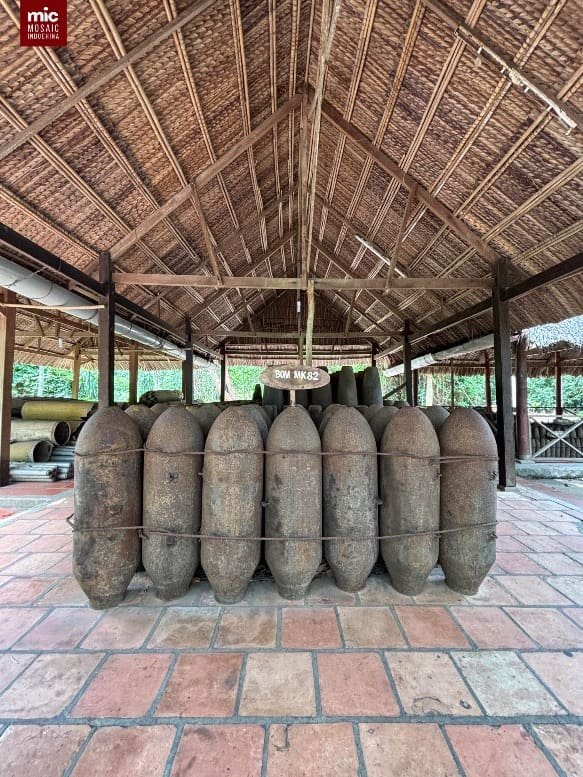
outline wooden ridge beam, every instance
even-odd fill
[[[141,59],[161,42],[190,22],[207,11],[213,4],[214,0],[199,0],[169,23],[154,32],[124,56],[101,70],[74,93],[59,102],[34,121],[25,129],[18,132],[0,147],[0,160],[4,158],[27,141],[34,135],[40,132],[63,115],[79,102],[94,93],[131,65]]]
[[[247,135],[242,138],[216,160],[197,175],[192,183],[187,184],[156,210],[151,213],[137,226],[133,230],[118,241],[109,249],[113,260],[118,258],[143,237],[154,227],[167,217],[198,192],[241,154],[259,140],[293,110],[301,104],[302,95],[298,94],[281,105],[276,112],[272,114]]]
[[[374,145],[369,138],[352,123],[344,119],[341,113],[329,102],[324,99],[322,109],[325,116],[358,147],[366,155],[386,172],[404,185],[410,191],[415,188],[417,199],[435,215],[452,231],[486,260],[493,264],[497,259],[498,253],[489,245],[464,222],[458,218],[440,201],[385,153]]]
[[[306,284],[298,277],[266,277],[242,276],[225,276],[220,283],[214,277],[205,275],[177,275],[138,273],[118,273],[113,273],[113,279],[116,284],[129,285],[186,287],[255,288],[289,289],[294,290],[308,288]],[[491,290],[492,282],[490,278],[454,278],[448,277],[440,278],[419,277],[415,278],[394,278],[388,289],[478,289]],[[316,289],[382,290],[386,289],[386,279],[379,277],[373,278],[311,278]]]
[[[244,330],[196,330],[192,333],[197,337],[227,338],[234,339],[238,338],[245,339],[278,340],[293,340],[297,341],[297,331],[276,332]],[[348,340],[359,339],[388,339],[394,337],[402,337],[402,332],[396,331],[372,330],[370,331],[328,332],[314,332],[312,337],[319,340],[334,339]]]

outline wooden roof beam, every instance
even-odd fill
[[[0,146],[0,160],[4,158],[27,141],[35,134],[40,132],[67,112],[81,100],[93,94],[131,65],[141,59],[160,43],[197,17],[205,13],[213,4],[214,0],[200,0],[180,14],[175,20],[158,29],[125,55],[113,63],[104,68],[96,75],[91,78],[73,94],[58,103],[48,110],[41,116]]]
[[[258,126],[249,134],[243,137],[213,163],[198,174],[193,181],[174,194],[167,202],[151,213],[136,227],[128,234],[114,244],[109,250],[112,259],[117,259],[154,227],[192,197],[195,190],[199,191],[211,180],[268,132],[292,111],[300,105],[302,96],[296,95],[281,105],[279,109]]]
[[[195,334],[199,337],[211,337],[216,339],[225,337],[232,338],[272,340],[290,340],[297,341],[297,331],[278,332],[243,330],[198,330]],[[393,337],[401,337],[403,332],[397,331],[371,330],[373,331],[324,332],[313,332],[313,338],[321,340],[334,339],[343,339],[350,340],[359,339],[363,340],[370,339],[387,339]]]
[[[385,153],[374,145],[365,134],[360,131],[355,125],[344,119],[341,113],[329,102],[324,99],[322,108],[324,115],[342,132],[366,155],[387,173],[403,184],[409,191],[416,189],[417,199],[445,224],[455,234],[491,264],[495,262],[498,256],[497,252],[489,245],[464,222],[458,218],[440,201]]]

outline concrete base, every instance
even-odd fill
[[[548,462],[532,460],[528,461],[517,461],[516,466],[516,474],[521,477],[532,479],[583,479],[583,459],[579,462],[575,461],[571,462]]]

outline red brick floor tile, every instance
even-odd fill
[[[530,552],[528,554],[532,560],[553,574],[558,575],[583,575],[583,566],[571,558],[566,553],[542,553]]]
[[[47,573],[59,562],[66,558],[64,553],[32,553],[25,556],[16,561],[8,567],[11,575],[18,576],[35,576],[39,574]]]
[[[173,608],[168,608],[148,643],[148,647],[155,648],[205,648],[209,647],[218,616],[218,610],[211,608]]]
[[[349,723],[315,724],[271,725],[269,732],[269,746],[267,770],[267,777],[357,777],[359,773],[358,762],[352,727]]]
[[[498,553],[523,552],[527,550],[526,546],[514,537],[503,535],[497,537],[496,544],[496,549]]]
[[[70,606],[84,606],[88,604],[88,599],[77,582],[73,577],[69,577],[63,580],[55,582],[55,578],[51,578],[54,585],[47,594],[41,597],[37,604],[51,606],[65,605]]]
[[[367,606],[375,605],[386,606],[396,604],[413,604],[413,598],[402,594],[392,587],[388,575],[373,575],[368,578],[365,588],[358,594],[361,604]]]
[[[36,599],[49,590],[55,583],[54,579],[42,578],[13,578],[0,588],[0,605],[29,605]]]
[[[63,550],[64,546],[69,544],[69,539],[63,535],[45,535],[47,536],[38,537],[26,546],[26,553],[37,553],[58,552]]]
[[[443,578],[439,579],[434,578],[427,581],[423,590],[420,594],[414,597],[415,604],[437,604],[441,605],[456,604],[463,604],[465,600],[463,595],[454,591],[447,586]]]
[[[7,688],[18,675],[31,664],[37,654],[11,653],[0,655],[0,693]]]
[[[496,532],[498,536],[519,536],[517,537],[525,536],[525,532],[522,532],[517,523],[508,516],[505,520],[499,520],[496,525]]]
[[[482,583],[477,594],[470,596],[465,596],[465,599],[469,604],[477,606],[495,606],[516,604],[517,600],[491,576],[487,576]]]
[[[574,725],[534,725],[534,730],[546,748],[550,752],[564,772],[572,777],[583,775],[583,727]]]
[[[71,777],[162,777],[175,736],[175,727],[156,725],[130,728],[112,727],[98,728],[73,770]]]
[[[0,754],[1,772],[4,777],[30,777],[38,775],[45,777],[61,777],[66,771],[74,755],[91,730],[85,725],[66,726],[62,725],[57,726],[51,725],[20,725],[9,727],[0,738]]]
[[[51,575],[61,575],[59,576],[67,575],[71,575],[73,571],[72,557],[69,551],[62,560],[50,568],[49,573]]]
[[[129,607],[111,609],[107,612],[83,642],[81,647],[85,649],[105,649],[112,650],[133,649],[141,647],[156,621],[159,615],[159,611],[151,608]]]
[[[7,569],[13,564],[23,558],[25,558],[24,554],[16,552],[0,552],[0,570],[5,571],[8,575]]]
[[[544,648],[565,649],[574,649],[583,648],[583,630],[567,618],[559,609],[551,608],[507,608],[507,613],[535,640]]]
[[[551,536],[556,535],[559,533],[553,528],[540,521],[520,521],[520,527],[522,531],[531,536]]]
[[[479,706],[463,681],[451,659],[446,653],[432,652],[399,652],[387,654],[387,662],[403,707],[407,713],[414,715],[440,714],[445,715],[481,715]]]
[[[558,538],[546,536],[529,536],[525,535],[520,538],[520,542],[532,551],[539,552],[549,552],[562,553],[566,552],[565,546],[560,542]]]
[[[226,609],[221,620],[215,647],[274,647],[276,639],[276,608],[256,608],[242,607]]]
[[[530,638],[498,607],[467,607],[450,608],[453,614],[464,630],[479,648],[493,649],[498,648],[531,648],[536,646]]]
[[[580,521],[561,521],[553,523],[547,521],[546,524],[548,527],[553,529],[556,533],[564,535],[577,536],[580,534]]]
[[[564,608],[563,613],[566,615],[576,623],[583,629],[583,608],[578,608],[570,607],[568,608]]]
[[[406,644],[397,624],[389,608],[375,607],[359,607],[357,608],[338,608],[339,616],[345,644],[349,648],[378,648],[401,647]]]
[[[20,607],[16,608],[4,608],[0,609],[0,649],[8,648],[12,645],[34,625],[38,621],[44,616],[47,611],[42,609]]]
[[[314,682],[311,654],[299,653],[255,653],[248,657],[239,714],[243,716],[309,716],[315,714],[315,705]]]
[[[525,553],[515,552],[509,553],[501,552],[497,552],[496,559],[496,565],[509,574],[546,574],[546,569],[537,564]]]
[[[245,596],[244,603],[248,606],[292,606],[294,603],[280,596],[274,581],[270,580],[261,580],[259,581],[253,581],[250,583]],[[303,600],[298,600],[296,606],[303,606]]]
[[[8,523],[0,522],[0,535],[14,534],[21,535],[28,537],[37,529],[44,526],[47,522],[44,520],[33,520],[15,519]]]
[[[557,539],[563,547],[569,550],[577,552],[583,552],[583,536],[564,536],[564,535]]]
[[[550,585],[554,588],[558,590],[576,604],[583,605],[583,576],[555,576],[547,579]]]
[[[55,649],[70,649],[76,647],[78,644],[101,617],[101,613],[89,609],[69,608],[62,607],[54,610],[41,622],[32,629],[13,646],[18,649],[48,650]]]
[[[380,657],[372,653],[320,653],[317,659],[322,707],[323,715],[340,715],[395,716],[399,714],[399,708],[392,691]]]
[[[7,553],[13,553],[16,551],[21,551],[33,541],[35,537],[16,534],[8,534],[6,535],[0,535],[0,554]]]
[[[468,777],[535,777],[555,777],[556,773],[544,755],[522,727],[515,725],[505,725],[497,727],[482,725],[447,725],[446,732]]]
[[[45,654],[38,657],[14,682],[0,697],[0,718],[29,719],[54,717],[66,708],[94,670],[101,659],[101,654]]]
[[[313,649],[341,647],[342,644],[334,609],[330,608],[283,608],[282,613],[282,647],[289,648],[309,648]]]
[[[241,775],[241,777],[260,777],[262,769],[262,757],[265,733],[262,727],[254,725],[217,725],[213,726],[187,725],[184,729],[170,777],[224,777]]]
[[[453,659],[461,670],[465,680],[488,714],[499,716],[539,715],[562,714],[563,711],[551,695],[522,662],[514,652],[506,651],[483,651],[473,653],[465,652],[452,654]]]
[[[571,604],[571,601],[562,595],[540,577],[524,575],[518,576],[505,575],[497,579],[521,603],[527,605],[566,605]]]
[[[243,657],[239,654],[186,654],[179,657],[165,692],[157,708],[157,715],[164,716],[207,717],[229,717],[234,714],[239,678]]]
[[[103,665],[71,712],[71,717],[141,717],[147,714],[165,677],[171,661],[171,656],[162,654],[117,654],[109,657]]]
[[[537,675],[572,714],[583,715],[583,653],[531,653],[522,655],[524,659]]]
[[[445,740],[437,725],[429,723],[425,724],[368,723],[360,725],[360,736],[368,777],[457,777],[459,772]]]
[[[411,607],[396,606],[397,615],[405,631],[407,638],[412,646],[436,648],[447,647],[468,647],[467,640],[448,612],[444,607],[419,606]]]
[[[311,584],[306,599],[308,605],[353,605],[356,601],[354,594],[342,590],[337,587],[331,574],[329,575],[321,576],[314,579]]]

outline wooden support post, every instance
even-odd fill
[[[79,389],[80,376],[81,364],[81,349],[79,345],[76,345],[74,349],[73,374],[72,383],[72,399],[78,399]]]
[[[104,307],[99,310],[98,319],[99,338],[98,343],[98,400],[100,409],[114,405],[114,355],[115,337],[114,328],[115,306],[114,301],[115,291],[111,276],[112,268],[111,259],[108,252],[101,252],[99,259],[99,278],[103,286],[103,296],[101,301]]]
[[[450,410],[453,410],[455,407],[455,368],[453,360],[450,363]]]
[[[226,380],[227,357],[226,356],[225,345],[224,342],[221,346],[221,354],[220,379],[220,401],[223,402],[225,401]]]
[[[418,407],[419,401],[419,370],[414,370],[412,375],[413,379],[413,405]]]
[[[306,335],[305,345],[306,359],[306,366],[312,367],[312,354],[313,332],[315,309],[315,303],[314,282],[309,279],[307,290],[307,312]]]
[[[514,425],[512,403],[511,378],[512,377],[509,304],[501,297],[507,284],[507,264],[505,259],[501,258],[496,261],[494,272],[494,282],[492,300],[494,328],[495,378],[497,418],[497,434],[499,481],[498,487],[502,490],[516,486],[514,431]]]
[[[410,335],[411,331],[410,322],[407,318],[404,323],[403,338],[403,350],[404,372],[406,396],[406,400],[410,405],[414,405],[413,392],[413,383],[411,365],[411,352]]]
[[[492,413],[492,406],[491,383],[491,376],[490,361],[489,356],[486,351],[484,354],[484,370],[485,390],[486,410],[488,413]]]
[[[12,391],[16,312],[14,308],[3,308],[0,312],[0,447],[0,486],[8,485],[9,479],[10,437],[11,427]],[[7,303],[15,303],[15,293],[7,290],[2,293],[2,300]]]
[[[517,443],[517,456],[520,461],[531,458],[531,436],[528,409],[527,366],[527,350],[528,342],[525,334],[521,333],[516,345],[516,421]]]
[[[139,360],[139,354],[136,347],[129,352],[129,393],[128,400],[130,404],[137,404],[138,395],[138,382]]]
[[[558,417],[563,414],[562,396],[562,370],[560,353],[555,351],[555,392],[556,396],[555,409],[555,413]]]
[[[376,358],[377,350],[374,345],[373,345],[371,349],[371,366],[374,367],[376,366]]]
[[[187,317],[185,331],[186,344],[185,353],[185,358],[182,364],[183,371],[182,376],[182,387],[185,404],[190,406],[193,402],[193,359],[192,336],[191,320]]]

